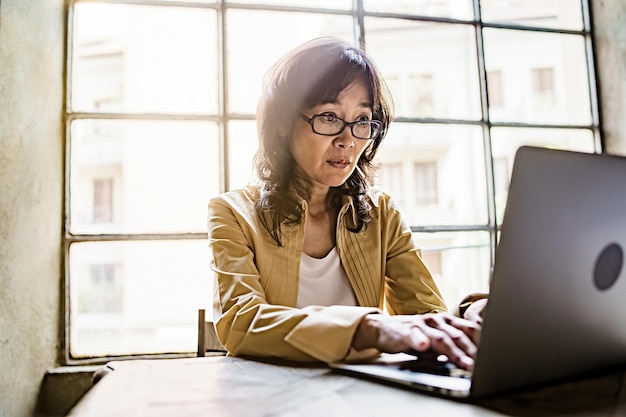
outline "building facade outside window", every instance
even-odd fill
[[[68,363],[139,354],[195,352],[197,308],[211,310],[213,293],[206,233],[206,211],[209,198],[255,181],[251,162],[256,149],[255,110],[264,73],[283,53],[311,38],[329,35],[364,45],[384,74],[395,100],[396,118],[379,153],[376,186],[389,192],[404,214],[450,307],[468,292],[487,291],[515,151],[523,144],[591,152],[601,151],[587,0],[319,0],[290,1],[286,0],[201,0],[191,3],[172,0],[124,1],[68,1],[67,157],[65,246],[67,310],[65,354]]]

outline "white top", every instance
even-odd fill
[[[336,247],[328,253],[326,257],[319,259],[311,257],[302,252],[301,259],[298,298],[296,307],[300,308],[311,305],[325,306],[336,305],[346,305],[357,306],[357,301],[355,295],[341,262]]]

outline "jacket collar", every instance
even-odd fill
[[[358,217],[357,216],[357,211],[353,199],[347,195],[343,195],[341,204],[338,215],[338,219],[344,219],[344,222],[351,227],[356,227]],[[299,195],[293,187],[290,190],[291,195],[294,196],[299,203],[304,215],[306,215],[308,208],[308,204],[306,200]],[[372,198],[372,189],[370,188],[366,193],[366,198],[372,207],[377,207],[379,202],[374,198]]]

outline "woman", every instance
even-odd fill
[[[392,103],[385,84],[370,58],[362,51],[334,38],[319,38],[306,43],[292,51],[277,62],[267,75],[257,113],[259,148],[255,161],[260,184],[219,196],[210,202],[208,224],[210,246],[213,256],[212,268],[216,274],[215,317],[217,334],[232,355],[275,357],[289,360],[330,362],[353,359],[383,352],[428,351],[444,354],[461,367],[471,369],[476,348],[472,339],[479,328],[475,323],[449,314],[439,291],[413,243],[411,233],[388,195],[371,189],[372,161],[386,133],[392,117]]]

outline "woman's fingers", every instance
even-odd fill
[[[353,347],[360,350],[367,347],[375,347],[381,351],[391,353],[411,351],[420,352],[432,352],[446,355],[451,362],[464,369],[472,369],[477,348],[473,339],[480,329],[478,324],[454,316],[447,313],[395,316],[388,316],[381,314],[372,314],[365,317],[358,328],[353,341]]]
[[[437,353],[446,355],[451,362],[464,369],[472,369],[474,364],[473,356],[475,355],[476,349],[471,340],[465,333],[447,324],[437,327],[431,327],[432,322],[420,328],[431,341],[431,349]]]
[[[427,314],[420,316],[410,316],[411,320],[403,320],[404,323],[412,327],[412,338],[419,339],[425,336],[429,341],[430,349],[436,353],[446,355],[453,363],[465,369],[472,369],[477,348],[472,339],[473,335],[477,329],[477,325],[475,324],[448,314]],[[424,351],[411,343],[411,348],[419,352]]]
[[[413,349],[419,352],[423,352],[429,350],[431,347],[431,341],[429,337],[422,331],[416,327],[411,327],[408,336],[410,339],[409,343],[410,349]]]
[[[444,317],[445,326],[447,326],[444,331],[449,334],[456,346],[460,347],[465,352],[469,354],[472,358],[475,357],[478,348],[474,342],[474,334],[478,331],[478,326],[474,323],[452,316]]]

